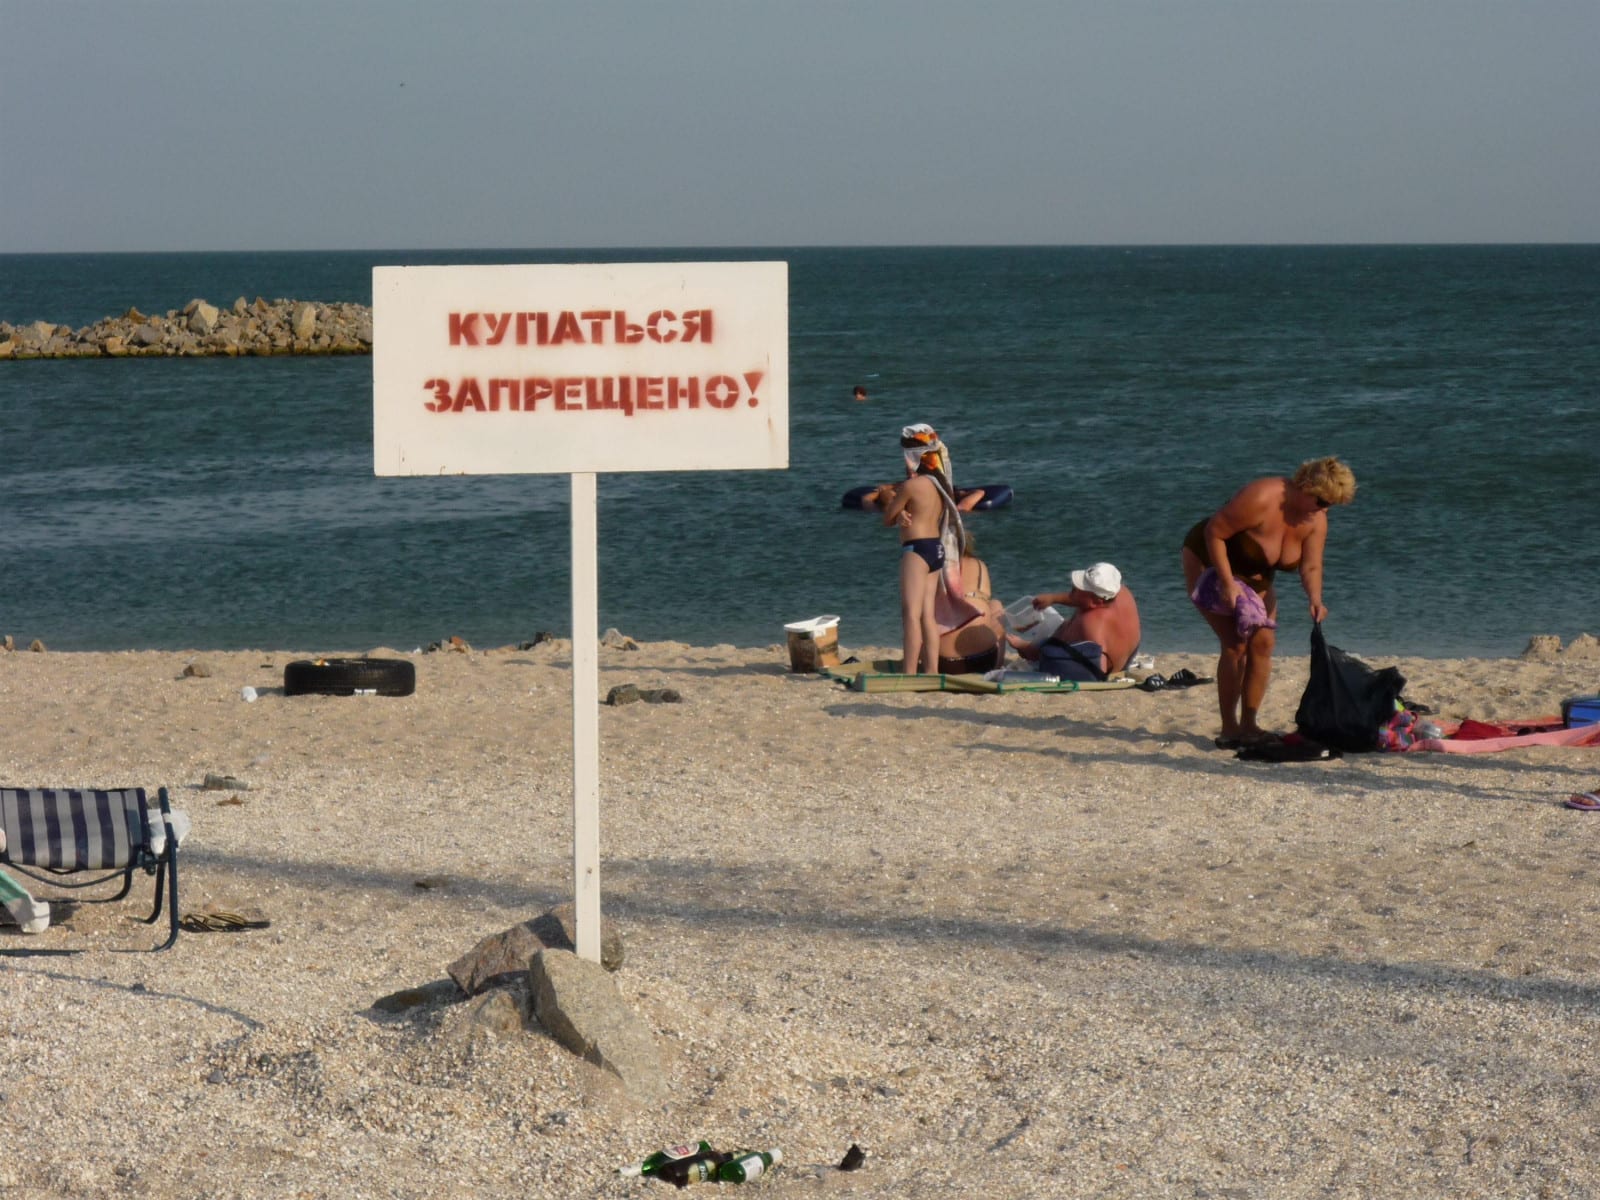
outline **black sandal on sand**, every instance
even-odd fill
[[[231,912],[214,910],[185,914],[179,921],[180,928],[189,932],[234,932],[246,930],[270,928],[271,920],[253,920]]]
[[[1218,735],[1213,741],[1216,748],[1224,750],[1235,750],[1277,743],[1283,740],[1281,735],[1268,731],[1261,731],[1249,736],[1234,736]]]
[[[1251,748],[1280,743],[1284,740],[1282,735],[1269,731],[1259,731],[1253,735],[1240,737],[1239,740],[1241,748]]]

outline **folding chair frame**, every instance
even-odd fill
[[[86,819],[85,797],[95,797],[95,817],[106,818],[106,796],[136,792],[145,828],[136,840],[127,828],[126,802],[115,811],[124,824],[128,860],[125,865],[85,867],[29,861],[30,848],[9,845],[0,854],[0,865],[49,886],[75,890],[95,887],[122,877],[122,887],[114,895],[83,898],[86,903],[112,903],[129,896],[137,869],[155,877],[154,906],[149,916],[139,920],[153,926],[167,908],[169,929],[167,939],[149,950],[154,953],[173,947],[179,935],[178,866],[178,840],[172,819],[168,789],[163,785],[157,792],[158,810],[152,810],[145,789],[0,789],[0,807],[30,801],[36,793],[42,793],[56,803],[64,792],[76,826]],[[0,949],[0,955],[23,956],[34,954],[81,953],[77,950],[33,950],[26,948]],[[164,831],[164,845],[159,854],[153,849],[152,823],[158,818]],[[65,877],[96,870],[106,871],[93,880],[70,881]],[[64,848],[58,845],[56,857],[65,857]],[[31,850],[49,849],[36,844]]]

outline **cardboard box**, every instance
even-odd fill
[[[840,662],[837,637],[839,616],[827,615],[785,625],[792,673],[814,673],[825,667],[837,666]]]

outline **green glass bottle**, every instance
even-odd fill
[[[628,1165],[619,1169],[619,1174],[628,1177],[648,1176],[658,1174],[668,1165],[715,1154],[709,1143],[703,1140],[696,1143],[669,1146],[652,1154],[640,1163]]]
[[[744,1183],[754,1181],[783,1160],[780,1148],[774,1148],[768,1151],[742,1150],[735,1151],[731,1157],[717,1168],[716,1178],[722,1182]]]

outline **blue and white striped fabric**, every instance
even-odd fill
[[[0,828],[4,829],[6,847],[0,858],[17,864],[65,871],[119,869],[137,863],[141,850],[161,853],[152,843],[152,823],[144,788],[113,790],[63,789],[0,789]]]

